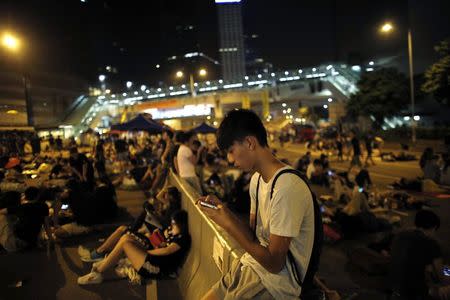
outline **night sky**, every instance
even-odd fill
[[[60,72],[79,76],[93,82],[100,72],[99,68],[109,65],[117,67],[122,80],[136,80],[151,79],[155,65],[177,51],[168,41],[174,35],[174,27],[178,24],[194,23],[196,30],[198,46],[201,51],[215,59],[219,59],[218,50],[217,15],[214,0],[200,0],[102,1],[88,0],[84,3],[78,0],[40,1],[0,1],[0,29],[13,28],[26,41],[26,52],[22,53],[28,66],[41,71]],[[254,44],[255,51],[267,61],[271,62],[275,69],[302,67],[335,61],[364,61],[383,56],[397,56],[406,63],[407,53],[406,30],[409,22],[413,31],[416,72],[422,72],[435,58],[433,47],[438,41],[450,36],[448,23],[450,1],[443,0],[417,1],[397,0],[393,1],[319,0],[312,1],[286,0],[279,1],[259,0],[243,0],[244,30],[246,34],[258,34],[260,38]],[[397,28],[390,37],[381,36],[376,29],[384,20],[391,20]],[[0,63],[3,67],[9,63],[2,53]]]

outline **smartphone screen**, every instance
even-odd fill
[[[200,201],[200,205],[214,209],[218,209],[217,206],[214,205],[214,204],[202,201]]]

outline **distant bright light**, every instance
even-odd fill
[[[148,90],[144,91],[148,94],[150,93],[150,90],[146,89]]]
[[[318,70],[316,68],[312,68],[312,71],[315,72]]]
[[[332,103],[331,102],[334,100],[332,98],[328,98],[328,102]]]
[[[115,98],[117,96],[114,94],[110,96],[113,98]]]
[[[323,107],[325,109],[329,108],[328,107],[328,105],[324,104]]]
[[[287,71],[285,71],[285,75],[289,75],[289,72]]]
[[[392,24],[388,22],[384,24],[383,24],[380,30],[385,33],[386,33],[390,32],[393,28]]]
[[[415,121],[419,121],[420,120],[420,116],[419,115],[415,115],[414,118]]]
[[[361,67],[358,65],[353,65],[351,68],[352,70],[357,72],[361,71]]]
[[[207,116],[207,119],[210,120],[211,118],[211,116]]]
[[[274,77],[275,77],[275,73],[271,73],[271,76]]]
[[[130,87],[134,84],[130,81],[127,81],[126,83],[126,87],[128,88],[132,88]]]
[[[138,95],[138,92],[136,91],[135,90],[134,95]]]
[[[157,90],[158,92],[162,92],[160,91],[163,89],[159,88]]]
[[[405,116],[404,119],[405,121],[409,121],[410,119],[410,117],[409,116]]]
[[[298,71],[299,75],[300,74],[303,72],[300,68]]]
[[[210,85],[210,81],[206,81],[206,85]]]
[[[181,87],[184,89],[185,87],[186,89],[186,85],[184,83]]]
[[[156,68],[159,69],[160,67],[159,63],[158,65],[157,63]]]
[[[223,82],[222,78],[221,80],[220,78],[219,83],[222,84]]]
[[[106,78],[106,76],[102,74],[103,75],[99,75],[99,77],[98,77],[100,82],[103,82]]]
[[[123,97],[127,96],[127,93],[123,93],[122,96],[125,96]]]
[[[372,68],[366,68],[366,72],[371,72],[375,70]]]
[[[373,66],[371,65],[374,65],[374,63],[375,62],[371,61],[370,60],[369,65]]]
[[[286,107],[286,103],[282,103],[282,107]]]
[[[287,111],[287,113],[291,113],[292,109],[291,111],[291,108],[288,108]]]
[[[18,111],[16,110],[9,110],[5,113],[10,114],[18,114]]]
[[[282,114],[286,114],[286,110],[281,111],[284,113]]]
[[[110,94],[111,92],[111,90],[110,89],[106,89],[105,92],[106,94]]]
[[[141,85],[140,89],[142,90],[140,91],[145,91],[146,90],[146,86],[145,85]]]
[[[217,126],[218,124],[217,120],[216,122],[215,120],[213,123],[214,126]]]
[[[257,78],[262,78],[262,75],[260,74],[256,75],[259,77]]]
[[[173,87],[171,86],[170,85],[169,90],[173,90]]]
[[[245,81],[246,80],[249,80],[249,77],[248,76],[244,76]]]
[[[177,71],[176,73],[176,77],[179,78],[183,77],[184,75],[182,71]]]
[[[199,74],[201,76],[206,76],[207,75],[207,71],[204,69],[200,69]]]
[[[11,50],[15,51],[19,48],[20,44],[19,40],[15,37],[12,35],[8,33],[5,33],[2,39],[2,42],[5,47]]]

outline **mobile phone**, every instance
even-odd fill
[[[208,202],[200,201],[200,203],[199,201],[200,205],[210,208],[214,209],[218,209],[216,205],[213,204]]]
[[[334,175],[333,174],[333,173],[330,169],[328,172],[329,177],[330,176]]]
[[[445,276],[450,276],[450,268],[447,266],[443,268],[443,272]]]
[[[357,190],[361,193],[364,191],[364,188],[361,187]]]
[[[61,209],[64,210],[68,209],[69,205],[67,204],[62,204]]]

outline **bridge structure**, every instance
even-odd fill
[[[344,106],[350,95],[358,91],[357,84],[362,72],[371,72],[375,67],[372,62],[362,70],[360,66],[351,66],[344,64],[331,64],[308,68],[285,70],[285,71],[246,76],[239,82],[226,82],[222,80],[196,82],[190,85],[186,84],[153,88],[137,91],[129,90],[114,94],[105,94],[97,96],[80,96],[72,105],[66,114],[62,127],[71,128],[75,136],[88,128],[106,128],[112,123],[117,123],[125,120],[127,115],[145,112],[152,114],[154,119],[168,120],[193,116],[209,116],[219,121],[227,111],[236,107],[251,108],[258,112],[267,121],[280,115],[285,118],[300,121],[296,116],[295,111],[298,106],[312,107],[321,106],[329,110],[329,119],[333,121],[345,113]],[[282,107],[295,107],[293,112]]]

